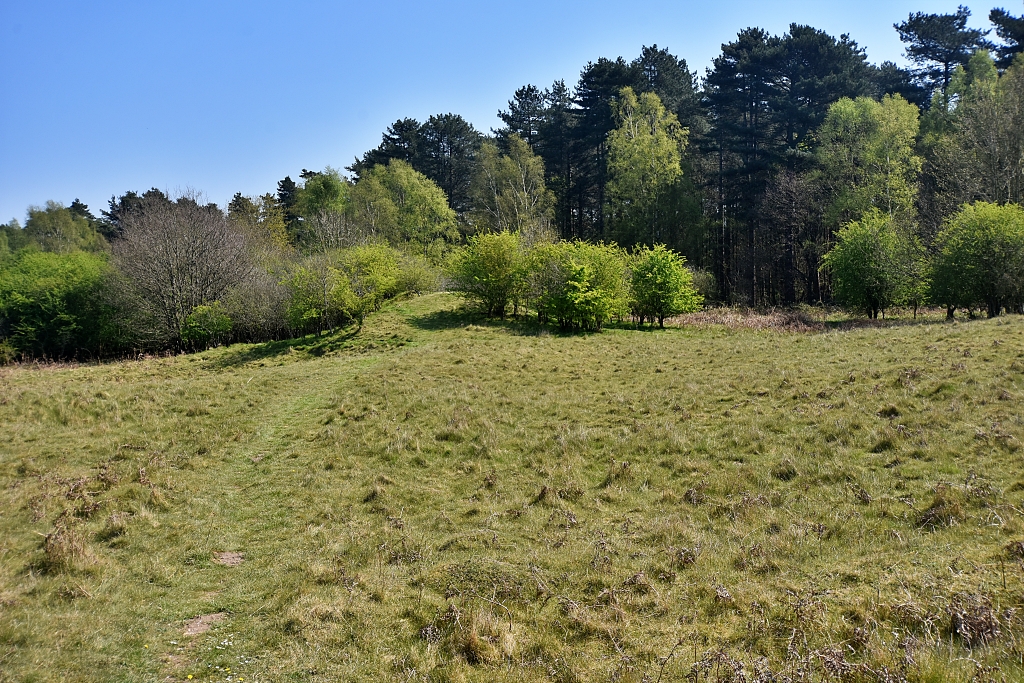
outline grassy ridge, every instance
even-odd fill
[[[220,349],[201,354],[107,365],[0,369],[0,680],[427,680],[679,680],[696,671],[702,680],[726,680],[730,670],[812,671],[809,680],[877,680],[885,674],[915,680],[1023,679],[1020,606],[1024,595],[1024,478],[1019,447],[1024,435],[1024,320],[1016,317],[959,324],[931,323],[809,334],[706,327],[559,337],[525,324],[487,324],[458,312],[446,294],[396,304],[355,330],[331,339]],[[225,551],[243,554],[238,566],[223,565]]]

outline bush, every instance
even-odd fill
[[[0,272],[0,340],[8,349],[3,356],[18,355],[64,357],[101,353],[108,344],[110,309],[104,302],[102,291],[110,269],[105,256],[83,252],[58,254],[27,249],[16,254]]]
[[[423,256],[410,254],[402,254],[399,260],[399,269],[398,290],[403,293],[416,294],[422,294],[437,291],[438,285],[438,273]]]
[[[519,234],[507,231],[487,233],[471,237],[468,246],[453,253],[449,260],[446,270],[451,289],[477,302],[487,315],[503,318],[511,306],[515,310],[522,298],[526,272],[526,259]]]
[[[326,253],[316,254],[305,259],[283,283],[290,293],[287,309],[287,319],[294,330],[300,332],[315,330],[318,334],[354,320],[361,324],[365,315],[379,309],[386,301],[408,292],[426,291],[435,286],[437,277],[423,258],[404,254],[385,244],[367,244]]]
[[[653,248],[643,247],[634,252],[630,260],[631,312],[640,324],[657,319],[659,326],[664,328],[664,319],[670,316],[698,311],[704,300],[694,287],[692,275],[685,267],[685,259],[669,250],[663,245],[657,245]]]
[[[202,305],[197,307],[186,317],[185,324],[181,332],[181,337],[184,342],[196,349],[204,349],[225,342],[232,329],[232,322],[219,301],[209,305]]]
[[[1016,205],[1001,206],[983,201],[970,205],[966,205],[946,223],[937,240],[938,253],[933,263],[931,295],[934,302],[946,305],[950,316],[956,307],[971,309],[985,307],[990,317],[998,316],[1003,308],[1020,311],[1024,305],[1024,209]]]
[[[555,320],[565,330],[577,329],[599,331],[608,320],[624,316],[628,310],[628,293],[626,285],[626,261],[623,252],[616,245],[596,244],[577,241],[538,245],[532,252],[529,267],[530,292],[541,321]]]
[[[847,308],[862,310],[872,318],[877,318],[879,313],[892,306],[907,302],[915,288],[914,274],[916,270],[915,244],[912,239],[901,234],[890,217],[873,208],[858,221],[850,222],[839,231],[836,244],[824,257],[822,267],[831,271],[836,299]]]
[[[717,302],[719,293],[717,281],[713,273],[703,269],[690,269],[693,286],[702,299],[705,305],[713,302]]]
[[[386,244],[367,244],[340,251],[339,260],[340,268],[347,278],[354,297],[352,315],[361,324],[365,315],[379,309],[384,302],[400,294],[401,270],[399,264],[400,253]]]
[[[318,255],[308,259],[297,267],[284,282],[291,294],[287,310],[287,318],[294,331],[305,333],[313,330],[318,334],[329,331],[351,319],[355,303],[355,296],[344,273],[340,270],[329,255]]]
[[[238,341],[248,341],[255,342],[281,338],[289,333],[288,309],[290,298],[290,291],[271,274],[263,271],[258,273],[244,286],[233,287],[222,299],[224,310],[232,322],[232,339]]]

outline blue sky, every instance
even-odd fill
[[[26,206],[82,198],[97,215],[111,195],[155,186],[170,191],[193,187],[223,206],[237,190],[251,195],[275,190],[277,180],[306,168],[343,167],[378,142],[385,127],[397,118],[455,111],[484,131],[497,126],[496,112],[526,82],[546,86],[559,77],[574,85],[583,65],[602,56],[634,58],[644,44],[667,47],[702,74],[721,46],[743,28],[756,25],[781,34],[791,22],[806,23],[834,34],[847,33],[867,49],[870,61],[902,61],[902,46],[892,26],[913,11],[952,12],[958,0],[867,0],[843,2],[765,0],[582,2],[520,0],[514,3],[446,2],[195,2],[65,2],[0,0],[0,222],[25,216]],[[972,25],[986,27],[990,5],[973,7]],[[1017,14],[1021,3],[1000,3]]]

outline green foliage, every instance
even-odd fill
[[[366,315],[379,309],[383,303],[404,293],[426,291],[436,286],[436,276],[422,257],[407,255],[385,244],[375,243],[315,254],[305,258],[283,282],[291,293],[286,313],[290,324],[296,332],[314,331],[319,334],[353,321],[361,325]]]
[[[339,171],[328,166],[323,172],[317,173],[306,179],[304,186],[298,192],[296,203],[296,209],[299,215],[308,220],[322,213],[345,213],[350,199],[351,186],[347,179],[343,178]]]
[[[507,154],[501,155],[495,143],[485,142],[478,153],[478,169],[473,186],[475,228],[497,232],[504,231],[519,232],[532,240],[549,235],[554,199],[553,194],[545,188],[543,162],[518,135],[512,134],[506,138]]]
[[[93,222],[79,212],[74,212],[57,202],[49,201],[45,207],[29,207],[26,224],[23,229],[14,219],[10,224],[0,227],[0,233],[5,234],[8,247],[12,252],[30,246],[34,246],[45,251],[64,253],[81,250],[98,252],[107,250],[107,242],[95,228]]]
[[[864,97],[854,99],[844,98],[832,105],[819,131],[821,143],[817,156],[826,182],[836,197],[828,211],[828,221],[835,225],[858,220],[871,209],[881,210],[903,227],[912,225],[915,217],[916,181],[923,162],[914,152],[919,126],[919,110],[900,96],[885,96],[880,102]]]
[[[629,259],[630,273],[630,310],[641,324],[646,320],[651,322],[658,321],[659,326],[664,327],[664,319],[670,316],[698,311],[703,303],[703,298],[694,287],[692,274],[685,268],[685,259],[662,245],[657,245],[653,248],[643,247],[635,251]]]
[[[629,295],[626,279],[626,259],[622,250],[615,245],[597,244],[578,241],[538,245],[532,250],[529,268],[530,296],[541,321],[555,320],[563,330],[599,331],[606,322],[624,316],[628,311]]]
[[[975,50],[985,45],[984,36],[988,32],[966,27],[971,12],[963,5],[953,14],[930,14],[919,12],[910,14],[907,21],[894,25],[902,41],[907,44],[906,53],[911,60],[922,67],[917,74],[929,83],[931,88],[945,94],[956,66],[965,64]]]
[[[386,165],[377,165],[361,176],[351,191],[352,210],[355,220],[373,233],[394,245],[410,244],[428,253],[428,247],[456,239],[458,235],[455,213],[448,205],[444,192],[433,182],[403,161],[393,160]]]
[[[232,330],[232,321],[225,311],[220,302],[216,301],[209,305],[201,305],[197,307],[186,317],[184,326],[181,332],[181,339],[188,345],[196,349],[204,349],[219,345],[225,341]]]
[[[618,246],[583,242],[540,242],[528,247],[518,233],[504,231],[499,233],[485,233],[471,237],[468,246],[452,254],[446,269],[451,289],[476,302],[487,315],[503,318],[511,309],[515,314],[526,302],[536,311],[541,322],[556,321],[562,329],[597,331],[608,321],[627,314],[629,299],[625,254]]]
[[[934,261],[932,275],[932,299],[951,308],[968,308],[984,307],[990,317],[998,316],[1003,308],[1020,310],[1024,302],[1024,208],[1011,204],[1002,206],[985,201],[963,206],[957,214],[949,219],[937,239],[938,253]]]
[[[400,286],[402,282],[399,252],[386,244],[367,244],[340,251],[338,260],[341,270],[346,276],[354,298],[351,314],[361,325],[366,314],[378,310],[383,303],[401,293]]]
[[[276,197],[270,193],[253,198],[236,193],[228,206],[229,217],[242,228],[250,243],[256,249],[262,251],[268,250],[277,251],[287,248],[289,241],[284,208]]]
[[[1003,68],[1009,68],[1024,52],[1024,16],[1017,17],[1002,9],[992,9],[989,15],[990,22],[994,25],[997,34],[1005,43],[997,48],[999,58],[998,67]]]
[[[991,91],[997,82],[999,77],[998,69],[988,50],[978,50],[971,56],[966,65],[957,67],[952,77],[949,88],[949,93],[961,98],[970,97],[982,91]]]
[[[522,239],[519,233],[506,230],[498,233],[484,233],[471,237],[467,246],[453,253],[450,257],[445,272],[451,282],[450,288],[477,302],[488,316],[504,317],[511,306],[515,310],[523,296],[527,266]]]
[[[705,306],[715,301],[719,293],[719,289],[717,281],[712,273],[703,269],[693,269],[691,272],[693,286]]]
[[[100,295],[110,269],[104,256],[83,252],[60,254],[29,249],[19,252],[0,271],[0,342],[6,340],[8,356],[12,348],[17,354],[26,356],[67,357],[102,352],[108,340],[107,323],[111,314]]]
[[[916,257],[913,240],[900,233],[893,219],[878,210],[873,208],[861,220],[850,222],[838,232],[836,245],[823,257],[823,268],[831,272],[836,299],[844,306],[865,312],[872,318],[877,318],[878,313],[894,305],[904,303],[910,298]]]
[[[9,244],[9,239],[6,228],[9,226],[4,225],[0,227],[0,267],[4,264],[11,255],[11,250]]]
[[[618,126],[608,134],[607,172],[608,176],[609,220],[618,235],[631,241],[653,243],[664,219],[659,207],[678,179],[682,176],[681,155],[687,141],[688,131],[680,126],[675,114],[666,110],[657,94],[650,91],[637,96],[631,87],[621,89],[612,107]]]
[[[418,295],[438,291],[438,272],[425,257],[417,254],[400,253],[399,260],[399,266],[400,270],[397,289],[401,292]]]
[[[347,278],[329,255],[321,254],[307,259],[297,267],[284,282],[290,292],[290,299],[287,311],[288,320],[293,329],[299,332],[314,331],[318,334],[329,331],[351,319],[355,303],[355,297]]]
[[[999,203],[1021,203],[1024,199],[1024,58],[1001,74],[997,74],[995,67],[987,52],[979,52],[971,58],[966,69],[958,69],[950,88],[958,97],[955,110],[947,115],[948,127],[929,141],[934,150],[930,157],[931,174],[938,202],[934,223],[956,212],[962,204],[977,200]]]

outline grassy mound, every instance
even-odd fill
[[[394,304],[358,329],[334,336],[105,365],[0,368],[0,680],[314,680],[477,681],[864,680],[1022,680],[1024,572],[1024,451],[1024,318],[949,324],[930,322],[837,331],[756,329],[714,324],[654,331],[612,329],[596,336],[561,336],[525,323],[489,323],[460,312],[447,294]]]

